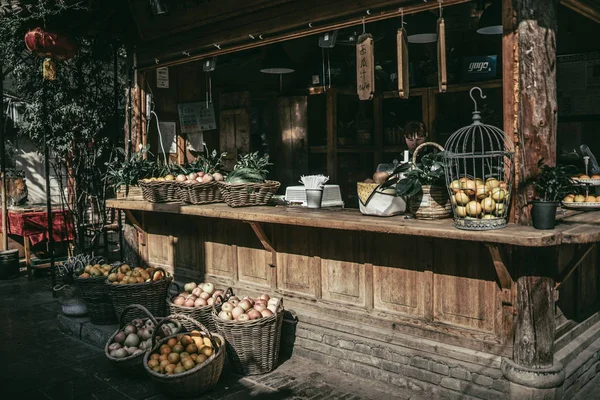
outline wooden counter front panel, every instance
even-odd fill
[[[504,332],[513,328],[503,326],[501,292],[496,281],[494,266],[484,245],[479,243],[398,235],[279,225],[261,224],[277,254],[276,259],[264,248],[248,224],[236,221],[186,216],[184,220],[158,218],[147,215],[146,222],[148,236],[147,255],[149,265],[176,265],[175,273],[187,277],[194,273],[235,289],[257,293],[274,292],[314,307],[315,312],[343,316],[344,322],[365,323],[383,328],[501,354],[511,354],[512,343],[505,343]]]

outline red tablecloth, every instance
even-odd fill
[[[48,239],[48,233],[47,229],[48,221],[46,212],[11,212],[9,209],[9,234],[25,237],[29,237],[32,246]],[[53,237],[55,242],[70,241],[74,239],[74,227],[72,217],[70,211],[52,211],[53,225]],[[0,232],[2,231],[2,227],[0,223]]]

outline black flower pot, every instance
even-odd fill
[[[542,230],[545,229],[554,229],[556,222],[556,212],[559,202],[534,200],[532,203],[532,220],[534,228]]]

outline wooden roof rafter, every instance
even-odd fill
[[[590,19],[597,23],[600,23],[600,0],[560,0],[561,4]]]

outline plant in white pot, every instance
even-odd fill
[[[568,165],[547,166],[542,158],[537,166],[540,171],[538,175],[534,177],[532,182],[536,191],[537,198],[532,201],[532,220],[534,228],[539,229],[553,229],[556,223],[556,210],[560,201],[568,194],[573,191],[574,183],[571,178],[577,171],[576,166]]]

